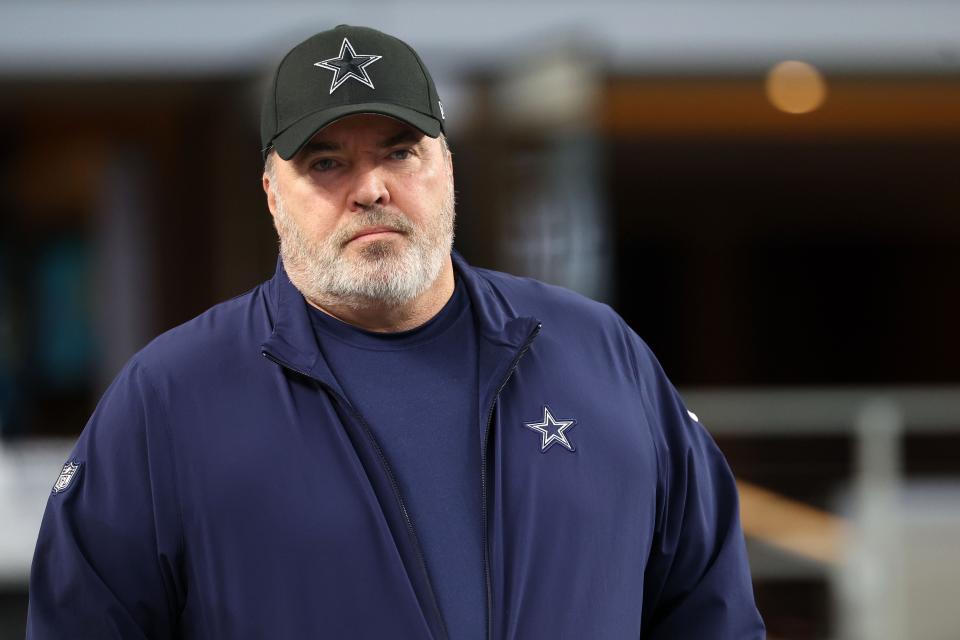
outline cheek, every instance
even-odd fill
[[[448,189],[448,176],[441,171],[434,171],[427,175],[415,177],[408,180],[401,181],[401,189],[395,201],[399,208],[411,217],[421,220],[435,217],[440,207],[444,202]]]
[[[296,226],[301,235],[314,242],[321,242],[328,238],[336,229],[336,216],[331,214],[328,210],[315,206],[303,206],[296,208],[284,201],[284,210],[288,217]]]
[[[289,216],[293,217],[300,228],[313,234],[325,232],[335,227],[340,214],[338,203],[330,194],[313,189],[296,187],[282,192],[284,207]]]

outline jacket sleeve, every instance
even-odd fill
[[[700,640],[752,640],[765,638],[764,625],[756,606],[740,520],[737,488],[731,472],[722,454],[706,430],[686,408],[649,348],[633,333],[640,387],[658,459],[657,511],[654,538],[646,570],[641,635],[644,640],[673,640],[679,638],[696,638]]]
[[[41,640],[57,638],[172,638],[184,589],[176,568],[180,544],[178,507],[175,498],[169,435],[156,394],[142,366],[131,360],[107,390],[82,433],[48,499],[37,542],[30,576],[27,639]]]

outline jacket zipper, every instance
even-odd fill
[[[398,484],[382,450],[367,423],[355,408],[335,390],[322,381],[315,378],[308,373],[280,361],[264,350],[263,355],[273,362],[313,380],[326,390],[341,406],[345,407],[355,420],[362,428],[366,437],[373,447],[392,488],[393,493],[401,512],[413,545],[416,557],[424,576],[434,614],[440,623],[443,636],[443,640],[448,640],[449,636],[432,587],[423,554],[413,524],[401,495]]]
[[[481,492],[482,538],[484,554],[484,570],[486,590],[487,618],[486,622],[487,630],[486,636],[488,640],[492,640],[493,625],[492,620],[492,592],[489,542],[487,534],[487,484],[486,480],[487,454],[490,432],[492,427],[493,413],[500,394],[525,354],[540,331],[543,323],[538,323],[517,354],[497,389],[489,408],[484,437],[484,444],[481,454]]]

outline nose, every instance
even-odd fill
[[[357,169],[351,191],[349,195],[349,204],[351,211],[361,211],[375,205],[386,206],[390,200],[389,190],[379,167],[362,167]]]

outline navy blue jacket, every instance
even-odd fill
[[[319,350],[302,295],[292,286],[279,261],[274,278],[156,338],[128,362],[96,407],[48,501],[31,570],[28,638],[166,638],[229,639],[280,638],[445,639],[445,630],[411,520],[385,457],[360,414],[347,402]],[[688,411],[647,347],[610,308],[560,288],[470,266],[455,255],[478,325],[479,397],[476,416],[484,437],[482,479],[488,638],[503,639],[762,639],[763,625],[754,603],[733,477],[712,439]],[[542,433],[526,425],[543,422],[546,406],[554,419]]]

